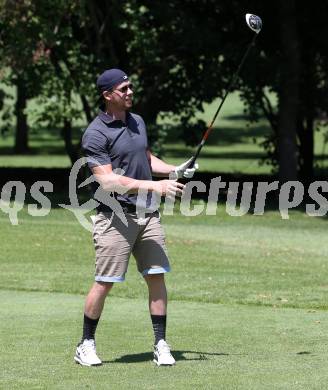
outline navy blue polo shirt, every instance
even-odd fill
[[[138,115],[127,112],[126,117],[126,123],[112,118],[111,116],[100,110],[97,117],[90,123],[83,136],[82,141],[82,148],[87,159],[89,168],[104,165],[111,164],[113,170],[120,168],[124,176],[139,180],[152,180],[151,167],[147,154],[148,144],[146,129],[143,119]],[[118,201],[136,205],[137,194],[115,194]],[[93,182],[93,192],[97,189],[99,185]],[[104,210],[108,207],[98,207],[98,210]]]

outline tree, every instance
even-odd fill
[[[298,177],[307,183],[313,178],[314,148],[314,132],[316,121],[322,117],[326,117],[328,93],[327,86],[327,49],[324,37],[327,30],[325,16],[328,10],[327,4],[323,2],[314,7],[310,4],[305,5],[293,0],[283,1],[269,4],[256,0],[251,3],[254,12],[263,16],[264,26],[257,43],[256,54],[248,61],[248,65],[242,75],[242,81],[240,87],[249,111],[253,118],[264,114],[269,121],[273,131],[264,143],[269,158],[278,168],[280,181],[294,180]],[[273,107],[268,96],[268,91],[277,95],[278,101],[278,111]],[[256,75],[250,69],[256,70]]]
[[[68,2],[58,1],[55,8],[50,0],[22,0],[16,1],[4,0],[0,13],[0,40],[1,68],[10,70],[7,74],[7,82],[15,85],[17,90],[15,108],[16,123],[15,142],[15,153],[24,153],[28,152],[28,127],[26,111],[27,101],[33,97],[38,97],[39,104],[44,104],[44,110],[40,113],[38,119],[51,126],[61,126],[66,148],[73,163],[78,156],[77,152],[73,146],[71,136],[72,129],[71,122],[73,118],[82,114],[72,102],[74,93],[80,94],[84,110],[89,120],[92,114],[84,97],[84,86],[88,81],[91,85],[88,71],[82,70],[80,74],[81,81],[76,82],[77,78],[73,79],[71,74],[79,64],[80,68],[86,67],[91,61],[80,53],[81,42],[72,40],[73,21],[79,13],[79,1]],[[50,105],[54,96],[57,104],[53,104],[49,112]]]
[[[165,4],[161,2],[135,1],[122,2],[113,0],[105,2],[99,1],[90,2],[86,1],[65,3],[60,1],[55,8],[49,9],[49,2],[40,0],[33,11],[39,27],[38,36],[39,42],[47,56],[40,56],[47,65],[40,75],[40,98],[45,109],[40,117],[51,123],[62,124],[68,152],[74,162],[70,138],[73,106],[72,93],[80,96],[88,121],[94,111],[91,107],[96,100],[94,84],[96,74],[109,67],[121,67],[136,80],[138,100],[134,109],[144,116],[150,130],[150,139],[154,142],[159,135],[155,125],[159,112],[176,113],[186,128],[195,111],[201,109],[204,101],[210,101],[221,93],[228,77],[222,77],[225,63],[221,57],[225,47],[223,36],[219,40],[212,33],[219,19],[223,26],[227,15],[220,7],[213,7],[213,2],[202,2],[198,5],[190,0],[187,8],[178,1],[171,1]],[[200,23],[208,44],[204,46],[196,28]],[[57,104],[49,111],[49,105],[45,102],[52,96],[56,96]],[[230,45],[228,49],[232,52]]]
[[[245,25],[244,15],[249,9],[263,17],[264,25],[256,45],[246,63],[235,88],[240,90],[252,119],[264,114],[272,126],[272,133],[263,144],[271,161],[277,166],[282,181],[296,178],[299,173],[303,179],[311,177],[313,172],[313,134],[317,117],[327,116],[327,51],[324,37],[327,30],[325,18],[328,8],[324,1],[314,8],[291,0],[268,3],[252,0],[246,6],[235,0],[218,2],[214,0],[169,0],[165,2],[157,0],[100,1],[74,0],[67,2],[59,0],[54,8],[49,0],[2,0],[6,6],[0,13],[2,30],[0,44],[1,64],[12,69],[12,82],[27,87],[16,104],[24,114],[24,102],[31,96],[38,96],[44,108],[41,117],[50,125],[61,126],[67,150],[73,163],[79,154],[72,140],[72,121],[83,116],[89,122],[96,111],[97,93],[95,89],[96,76],[109,67],[121,67],[130,75],[136,86],[136,109],[146,120],[153,145],[158,141],[160,133],[155,121],[161,112],[176,119],[184,129],[187,142],[196,142],[204,124],[194,124],[194,112],[202,110],[203,104],[223,95],[228,82],[253,34]],[[278,107],[272,105],[268,92],[277,95]],[[18,46],[12,45],[19,34]],[[77,108],[77,97],[81,107]],[[27,121],[21,115],[21,122]]]
[[[30,0],[21,0],[17,1],[9,0],[3,0],[0,10],[0,65],[3,74],[6,74],[7,82],[16,86],[16,94],[15,113],[16,117],[15,150],[16,153],[26,153],[28,150],[28,125],[25,110],[28,99],[38,94],[39,85],[38,78],[44,64],[36,59],[40,48],[38,45],[40,32],[40,24],[38,19],[35,15],[36,4]],[[4,72],[8,68],[11,72]]]

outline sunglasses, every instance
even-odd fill
[[[122,93],[127,93],[128,89],[133,90],[133,86],[130,82],[130,84],[124,86],[120,88],[115,88],[115,90],[117,90],[121,92]]]

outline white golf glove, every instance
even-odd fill
[[[179,179],[183,177],[188,178],[192,178],[195,172],[199,167],[200,166],[196,163],[192,168],[187,168],[190,163],[192,159],[191,157],[190,159],[178,166],[177,165],[174,171],[175,177],[175,179]]]

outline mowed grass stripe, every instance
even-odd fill
[[[78,389],[82,388],[113,389],[182,389],[190,388],[209,389],[312,389],[325,388],[327,377],[326,363],[328,357],[327,348],[322,341],[327,333],[328,313],[324,311],[313,311],[294,309],[279,310],[272,308],[188,302],[171,302],[169,307],[168,339],[172,346],[178,364],[172,368],[155,368],[151,362],[152,334],[146,299],[124,299],[111,297],[108,301],[99,326],[97,337],[97,350],[105,363],[102,367],[91,369],[74,365],[73,358],[75,347],[80,337],[83,306],[83,297],[70,294],[0,291],[1,312],[6,321],[0,322],[0,341],[2,348],[0,359],[1,368],[0,387],[6,389]]]
[[[328,285],[326,231],[326,223],[324,219],[311,218],[295,212],[289,221],[282,220],[276,212],[260,217],[248,216],[235,218],[221,214],[217,216],[202,216],[191,218],[181,216],[163,217],[172,268],[172,273],[167,276],[170,298],[175,300],[252,305],[264,305],[282,307],[317,308],[328,309]],[[94,261],[94,252],[91,234],[80,226],[71,213],[65,210],[55,209],[46,217],[40,218],[41,223],[28,223],[37,219],[23,214],[24,222],[17,226],[11,226],[8,222],[0,225],[0,233],[3,239],[0,257],[1,261],[0,289],[65,292],[70,293],[85,294],[93,281]],[[134,262],[132,258],[126,282],[114,287],[113,296],[134,298],[147,297],[144,282],[137,272]]]

